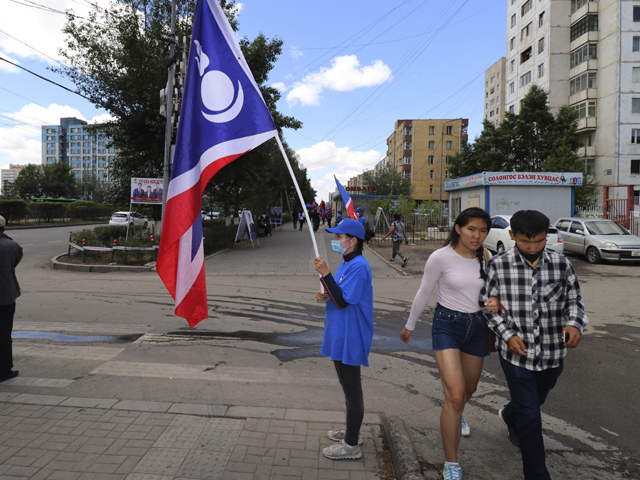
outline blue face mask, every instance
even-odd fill
[[[331,243],[332,249],[337,253],[341,255],[346,251],[346,248],[342,247],[341,245],[341,241],[339,240],[332,240]]]

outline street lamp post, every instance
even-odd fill
[[[439,201],[442,202],[442,191],[444,186],[443,177],[443,173],[444,155],[443,151],[444,143],[444,128],[447,123],[455,122],[462,119],[460,118],[449,120],[442,124],[441,138],[441,158],[440,167],[439,190]]]

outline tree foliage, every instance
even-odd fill
[[[31,164],[22,169],[14,181],[14,190],[19,197],[25,200],[44,197],[57,198],[77,198],[79,191],[79,186],[72,168],[68,163],[57,163],[43,166]]]
[[[71,79],[79,92],[88,97],[96,106],[109,112],[116,120],[95,126],[95,130],[106,131],[119,153],[109,170],[113,183],[107,200],[114,203],[125,203],[129,195],[129,178],[134,177],[163,177],[165,117],[161,116],[159,92],[166,86],[168,70],[163,55],[170,32],[171,0],[113,0],[108,9],[94,8],[86,21],[69,14],[63,31],[66,36],[66,47],[60,51],[67,64],[53,70]],[[223,168],[213,179],[207,193],[224,202],[227,213],[243,204],[253,203],[250,194],[264,193],[264,186],[278,189],[271,193],[279,200],[287,174],[278,166],[274,149],[267,145],[254,150]],[[282,114],[275,108],[281,92],[268,85],[268,76],[281,52],[282,41],[276,38],[270,40],[261,34],[251,41],[246,38],[240,39],[240,46],[268,107],[280,132],[284,128],[301,128],[301,122]],[[195,6],[195,0],[176,0],[176,38],[190,37]],[[233,1],[219,0],[234,30],[238,28]],[[276,198],[263,198],[269,202],[275,202]]]
[[[582,187],[576,189],[576,205],[580,206],[590,204],[595,194],[595,185],[593,176],[586,174],[584,162],[576,153],[581,144],[577,130],[577,111],[565,105],[561,107],[555,117],[549,108],[547,92],[534,84],[523,100],[519,115],[507,112],[503,121],[497,128],[493,123],[484,120],[482,133],[476,138],[474,143],[463,142],[461,151],[451,158],[450,173],[453,179],[486,171],[499,172],[503,171],[530,172],[582,172],[584,181]]]
[[[399,195],[410,196],[413,190],[413,186],[409,180],[402,178],[402,174],[398,172],[388,163],[377,169],[372,173],[365,173],[363,176],[363,182],[366,186],[375,187],[377,194],[382,196],[393,195]]]

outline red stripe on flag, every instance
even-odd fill
[[[203,264],[200,272],[195,282],[181,303],[175,309],[175,315],[186,318],[191,328],[208,317],[208,307],[206,295],[206,288],[205,269]]]

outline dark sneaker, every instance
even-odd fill
[[[338,442],[343,441],[346,435],[346,428],[342,428],[340,429],[330,430],[327,434],[328,438],[334,441]],[[358,445],[362,445],[363,441],[362,435],[360,434],[359,433],[358,444]]]
[[[347,445],[344,440],[323,449],[322,452],[325,457],[333,460],[350,459],[359,459],[363,456],[359,446],[355,446],[351,447]]]
[[[403,260],[402,267],[406,267],[407,263],[408,263],[409,257],[405,257]]]
[[[8,374],[0,379],[0,382],[4,382],[4,381],[12,379],[18,376],[19,375],[19,371],[17,370],[10,370]]]
[[[392,259],[389,260],[389,262],[393,263],[394,261],[393,257]]]
[[[511,443],[517,447],[520,447],[518,440],[517,435],[516,429],[508,425],[508,424],[504,418],[503,415],[504,408],[503,408],[499,410],[498,415],[507,428],[508,430],[508,438]]]

